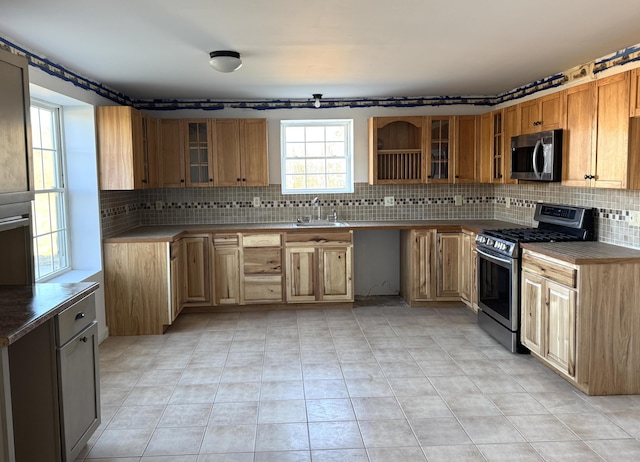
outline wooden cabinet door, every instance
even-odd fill
[[[539,131],[545,131],[559,129],[563,128],[564,103],[565,95],[563,91],[561,91],[539,98],[541,120],[540,120]]]
[[[454,183],[474,183],[476,180],[476,174],[479,120],[478,116],[457,116],[455,119],[455,152],[454,161],[455,165],[454,172]]]
[[[174,321],[182,309],[183,299],[185,290],[184,287],[186,268],[183,252],[183,241],[181,239],[172,243],[170,247],[170,270],[171,292],[171,320]]]
[[[240,274],[240,249],[237,247],[214,247],[214,281],[215,303],[217,305],[241,304]]]
[[[463,300],[469,302],[471,299],[471,290],[472,282],[471,278],[472,274],[471,269],[471,250],[472,236],[466,233],[462,233],[461,236],[460,261],[461,266],[460,269],[460,294]]]
[[[214,185],[213,149],[211,145],[211,121],[206,119],[184,120],[185,156],[186,165],[185,168],[187,187],[208,187]]]
[[[591,170],[595,178],[592,184],[596,187],[611,188],[627,188],[628,158],[629,148],[628,144],[629,130],[629,119],[628,115],[630,79],[629,72],[624,72],[596,81],[596,145],[595,149],[596,153],[595,164]]]
[[[318,253],[315,247],[304,247],[296,248],[286,248],[286,275],[287,297],[287,302],[306,302],[315,301],[318,297],[318,288],[317,279],[319,267],[318,260]]]
[[[413,273],[414,277],[413,286],[413,300],[418,301],[430,301],[435,300],[435,295],[434,290],[436,278],[436,260],[435,256],[436,242],[436,230],[420,231],[413,231],[413,259],[414,269]]]
[[[239,131],[239,119],[216,119],[214,123],[214,142],[216,173],[215,185],[219,186],[238,186],[242,183]]]
[[[455,132],[453,125],[454,118],[450,117],[429,117],[427,124],[427,163],[426,161],[427,174],[426,183],[448,183],[452,182],[452,178],[453,162],[451,157],[453,153],[453,136]]]
[[[459,299],[460,295],[460,256],[461,238],[460,233],[438,233],[437,238],[437,245],[438,249],[437,256],[437,298],[448,298]]]
[[[520,134],[518,129],[519,125],[517,105],[514,105],[503,109],[503,136],[504,140],[503,145],[503,174],[502,183],[512,184],[516,184],[518,180],[510,178],[511,170],[511,138]]]
[[[523,102],[518,105],[520,116],[520,134],[526,134],[533,133],[539,131],[538,123],[540,120],[540,108],[538,99],[534,99],[529,101]]]
[[[210,256],[211,240],[209,236],[188,236],[182,238],[183,254],[185,261],[185,266],[184,301],[185,305],[211,305],[211,279]]]
[[[478,252],[474,243],[471,250],[471,306],[476,313],[479,307],[478,304]]]
[[[491,183],[502,183],[504,179],[504,161],[503,157],[504,153],[504,145],[505,141],[504,137],[503,116],[503,111],[501,110],[491,112],[492,122],[492,127],[491,164]]]
[[[640,69],[637,68],[630,71],[630,106],[629,117],[640,117]]]
[[[32,190],[32,159],[31,139],[29,82],[28,77],[28,64],[26,58],[0,50],[0,113],[0,185],[0,194],[12,202],[5,194],[10,194],[18,198],[14,201],[29,201],[33,197],[24,194]]]
[[[566,113],[565,130],[563,134],[562,184],[568,186],[579,186],[583,187],[591,185],[592,159],[594,155],[593,145],[595,102],[595,82],[589,82],[566,90]]]
[[[547,331],[545,336],[546,350],[545,355],[547,360],[569,376],[575,376],[575,353],[576,347],[575,343],[576,323],[576,300],[575,291],[552,281],[546,281],[547,285],[546,294],[546,304],[547,308],[546,319]]]
[[[544,315],[545,295],[543,285],[544,279],[533,273],[523,270],[521,278],[521,340],[522,344],[538,355],[544,356]]]
[[[142,114],[142,138],[143,142],[142,161],[142,178],[143,188],[159,188],[158,155],[159,144],[158,135],[158,120],[152,117]]]
[[[242,186],[269,186],[268,167],[267,123],[266,119],[240,119],[239,126],[239,146],[241,158]]]
[[[185,143],[183,137],[183,125],[181,120],[177,119],[163,119],[160,121],[159,134],[159,157],[160,186],[166,188],[181,188],[185,187],[185,172],[184,149]]]
[[[321,267],[319,271],[320,276],[320,300],[327,301],[353,301],[353,285],[352,262],[353,258],[352,253],[352,246],[347,247],[327,248],[319,249]]]
[[[493,130],[492,126],[493,120],[491,113],[487,113],[480,116],[480,147],[478,171],[478,180],[482,183],[491,183],[492,152]]]

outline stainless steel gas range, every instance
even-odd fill
[[[478,257],[478,301],[480,309],[478,316],[478,325],[512,352],[528,352],[520,343],[520,244],[526,242],[556,242],[594,239],[594,210],[575,206],[537,203],[533,219],[539,223],[536,228],[514,228],[482,231],[476,238]]]

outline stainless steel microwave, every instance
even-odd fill
[[[561,180],[563,129],[555,130],[517,136],[511,138],[511,178],[516,179],[534,181],[556,182]]]

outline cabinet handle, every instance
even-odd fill
[[[88,338],[85,336],[79,339],[79,340],[85,343],[88,341]]]
[[[79,320],[84,318],[85,316],[86,315],[82,312],[78,312],[75,317],[75,320]]]
[[[145,179],[143,179],[142,182],[143,184],[147,184],[148,181]]]
[[[587,174],[585,174],[584,177],[585,180],[589,179],[589,175]]]
[[[458,175],[456,175],[455,178],[460,178],[460,176]]]
[[[432,175],[428,175],[427,178],[432,178]]]
[[[181,183],[185,183],[185,180],[183,179],[180,180]]]

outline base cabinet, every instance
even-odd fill
[[[211,237],[207,234],[203,235],[189,235],[180,239],[182,248],[182,255],[184,263],[183,270],[183,276],[184,278],[182,300],[184,306],[211,306]]]
[[[217,234],[213,236],[214,248],[214,294],[215,305],[231,305],[240,304],[241,300],[240,283],[240,235],[236,233],[234,234]]]
[[[246,304],[257,303],[280,303],[284,301],[283,243],[283,235],[279,233],[265,234],[250,234],[244,233],[242,237],[242,302]]]
[[[287,233],[285,246],[286,264],[286,300],[290,303],[301,303],[321,301],[330,302],[350,302],[354,301],[353,288],[353,246],[352,231],[345,232],[299,233]]]
[[[522,343],[530,349],[532,354],[567,380],[588,395],[639,394],[640,390],[640,316],[637,307],[640,291],[637,282],[640,277],[640,264],[622,259],[617,262],[604,259],[599,262],[592,259],[589,263],[571,264],[525,248],[522,257],[522,276],[521,313]]]

